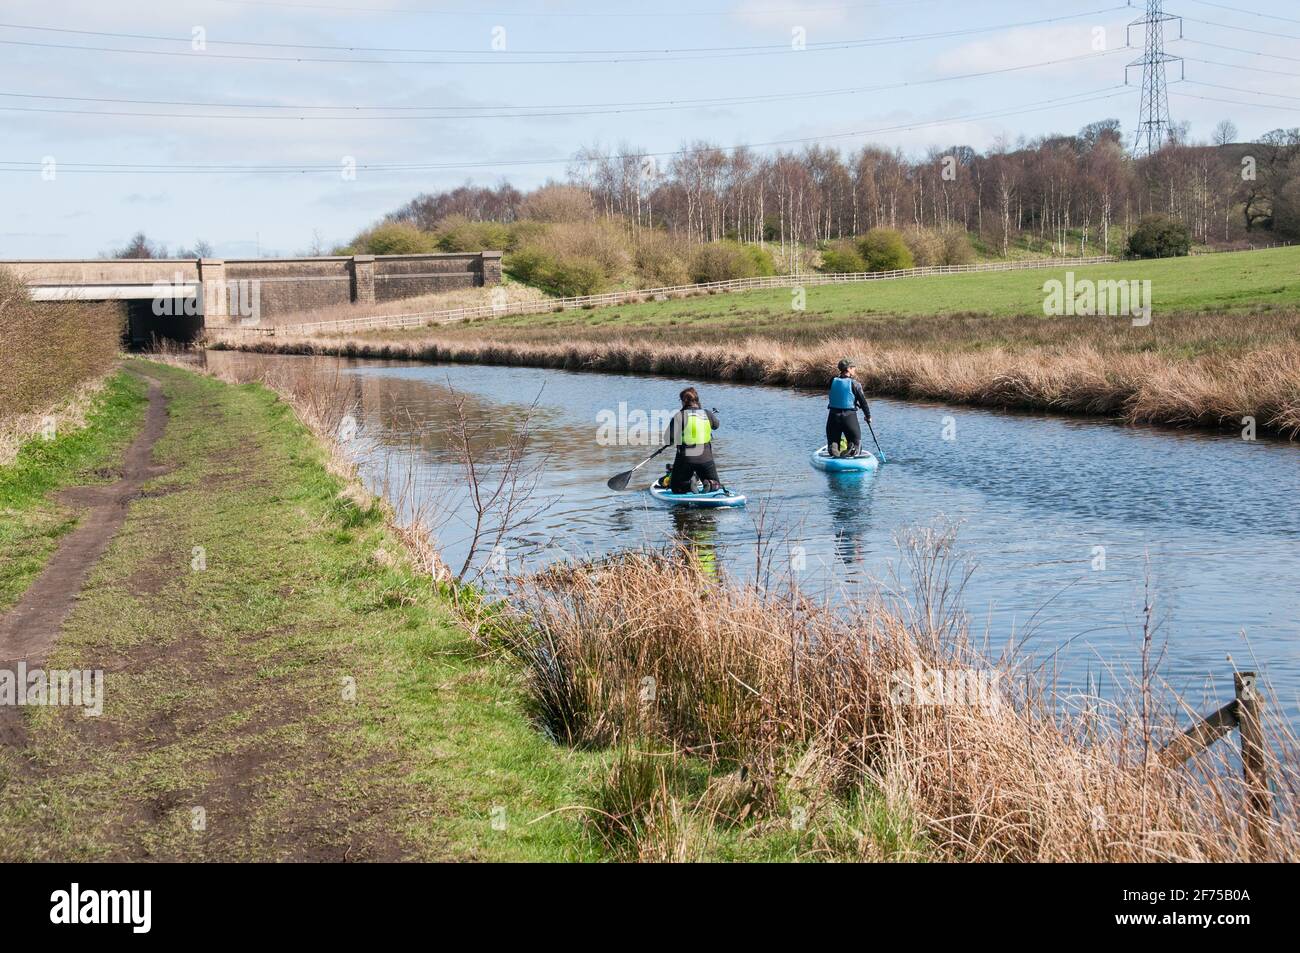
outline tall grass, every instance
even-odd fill
[[[1031,345],[964,350],[922,345],[891,346],[849,335],[819,342],[788,343],[752,336],[724,344],[672,343],[622,337],[553,343],[428,335],[398,340],[294,337],[260,340],[232,339],[213,343],[255,351],[530,366],[623,373],[651,373],[698,380],[738,381],[823,388],[843,355],[857,355],[860,378],[870,394],[1107,417],[1124,422],[1241,429],[1251,417],[1258,431],[1300,437],[1300,348],[1281,342],[1181,357],[1174,342],[1166,351],[1123,351],[1105,338],[1074,340],[1067,346]]]
[[[705,576],[689,556],[630,554],[586,566],[560,566],[520,581],[511,601],[514,622],[497,633],[526,669],[536,719],[558,742],[581,747],[619,746],[621,753],[590,803],[594,828],[619,854],[644,859],[694,859],[713,837],[743,821],[758,834],[790,830],[817,855],[860,858],[921,856],[960,861],[1231,861],[1251,858],[1243,784],[1228,766],[1226,748],[1205,753],[1189,769],[1162,762],[1158,749],[1177,730],[1178,710],[1161,704],[1154,684],[1136,685],[1131,699],[1059,697],[1033,679],[1015,656],[992,658],[975,650],[954,604],[962,573],[951,570],[950,538],[943,532],[915,539],[907,546],[916,587],[910,606],[880,600],[838,612],[789,588],[763,589]],[[1278,795],[1268,834],[1270,859],[1297,859],[1294,745],[1290,737],[1276,739],[1271,769]],[[998,690],[973,703],[920,704],[914,689],[933,673],[987,673]],[[710,766],[709,782],[692,785],[679,757]]]
[[[9,455],[19,441],[37,431],[45,417],[53,414],[79,421],[88,405],[91,385],[102,380],[115,365],[121,344],[123,314],[115,305],[92,305],[70,301],[36,302],[31,299],[25,284],[13,273],[0,268],[0,453]]]

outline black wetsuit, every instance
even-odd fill
[[[839,456],[838,446],[842,436],[847,438],[848,446],[843,456],[857,456],[862,440],[861,427],[857,418],[857,410],[860,408],[866,420],[870,421],[871,417],[870,410],[861,384],[856,380],[852,380],[852,393],[855,406],[851,408],[829,408],[826,426],[827,452],[832,456]]]
[[[673,493],[687,493],[692,491],[692,476],[698,478],[706,490],[717,489],[720,483],[713,456],[711,443],[689,446],[682,444],[683,411],[678,411],[671,419],[665,435],[665,442],[677,443],[676,454],[672,467],[670,488]],[[716,430],[721,426],[715,411],[709,410],[707,416],[712,429]]]

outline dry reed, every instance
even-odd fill
[[[1227,354],[1210,353],[1185,358],[1162,352],[1120,351],[1081,341],[1065,348],[1038,346],[968,350],[940,350],[923,347],[883,347],[863,338],[843,337],[816,343],[784,343],[765,337],[748,337],[725,344],[658,343],[621,338],[563,343],[538,343],[424,336],[391,341],[332,338],[215,338],[213,345],[261,352],[545,367],[571,370],[653,374],[698,380],[737,381],[800,387],[824,387],[835,363],[845,354],[858,355],[860,377],[869,393],[906,398],[1105,417],[1123,422],[1240,429],[1252,417],[1259,432],[1300,437],[1300,349],[1282,342]]]
[[[632,842],[623,854],[648,859],[680,859],[717,818],[693,827],[682,820],[715,800],[717,782],[700,798],[673,797],[664,754],[636,754],[634,748],[691,755],[715,764],[729,806],[716,816],[778,826],[793,797],[805,806],[810,838],[856,793],[869,790],[903,826],[916,824],[926,857],[967,861],[1234,861],[1251,857],[1242,784],[1227,767],[1225,748],[1203,754],[1191,770],[1162,764],[1155,741],[1173,736],[1177,712],[1152,703],[1153,685],[1139,686],[1142,703],[1056,697],[1027,678],[1014,658],[987,659],[972,649],[951,597],[961,580],[947,568],[948,543],[940,536],[911,551],[922,587],[909,606],[876,602],[839,613],[792,590],[773,591],[710,578],[689,557],[630,554],[583,567],[557,567],[521,581],[512,601],[515,621],[501,638],[525,664],[537,719],[555,739],[575,746],[624,746],[596,802],[595,824],[609,843]],[[1283,738],[1271,766],[1280,794],[1269,828],[1270,858],[1294,861],[1298,844],[1293,801],[1295,771],[1290,738]],[[938,704],[926,704],[918,688],[934,673],[947,673],[949,685],[997,685],[996,692],[951,693]],[[882,855],[878,841],[859,835],[836,855],[868,859]]]

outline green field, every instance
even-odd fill
[[[808,287],[805,311],[793,311],[790,289],[722,294],[587,310],[501,318],[436,328],[439,337],[464,338],[485,336],[500,340],[541,342],[601,338],[624,333],[664,338],[687,326],[697,341],[706,342],[752,334],[797,341],[824,337],[831,333],[888,333],[917,323],[897,318],[1034,316],[1046,324],[1056,320],[1043,317],[1044,283],[1051,279],[1064,280],[1065,270],[1046,269],[1005,272],[977,273]],[[1152,309],[1158,326],[1161,315],[1232,314],[1263,311],[1286,311],[1300,306],[1300,246],[1254,252],[1218,254],[1186,258],[1111,263],[1073,269],[1077,280],[1151,280]],[[362,338],[400,338],[429,331],[375,332]],[[972,330],[981,340],[996,336],[982,320]],[[944,333],[954,330],[945,320]],[[1086,319],[1093,325],[1104,319]]]

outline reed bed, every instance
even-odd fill
[[[977,653],[953,601],[950,538],[923,534],[908,545],[921,584],[908,603],[879,601],[839,613],[791,588],[767,589],[720,580],[704,573],[688,554],[628,554],[590,565],[559,566],[518,582],[507,623],[487,628],[525,665],[536,721],[557,741],[578,747],[614,747],[619,753],[588,807],[594,828],[624,857],[646,860],[697,860],[725,830],[733,837],[795,837],[798,856],[832,859],[929,859],[963,861],[1240,861],[1253,857],[1246,827],[1243,784],[1228,766],[1223,743],[1187,768],[1162,763],[1159,747],[1177,731],[1178,710],[1158,704],[1155,684],[1139,685],[1125,702],[1057,695],[1031,679],[1019,659]],[[1288,737],[1276,740],[1271,773],[1278,793],[1269,830],[1268,859],[1296,860],[1294,745]],[[948,673],[948,684],[966,686],[931,705],[921,688],[933,673]],[[692,765],[707,765],[707,780],[691,783]]]
[[[984,406],[1104,417],[1121,422],[1243,430],[1252,419],[1256,431],[1294,439],[1300,435],[1300,347],[1282,342],[1184,357],[1175,350],[1127,351],[1079,340],[1065,347],[1043,345],[970,349],[883,346],[870,339],[848,336],[812,343],[786,343],[758,335],[723,344],[668,343],[621,337],[553,343],[429,336],[390,341],[312,337],[256,339],[216,337],[212,345],[259,352],[527,366],[586,371],[653,374],[696,380],[737,381],[822,389],[837,361],[846,354],[857,356],[860,378],[870,394]]]

